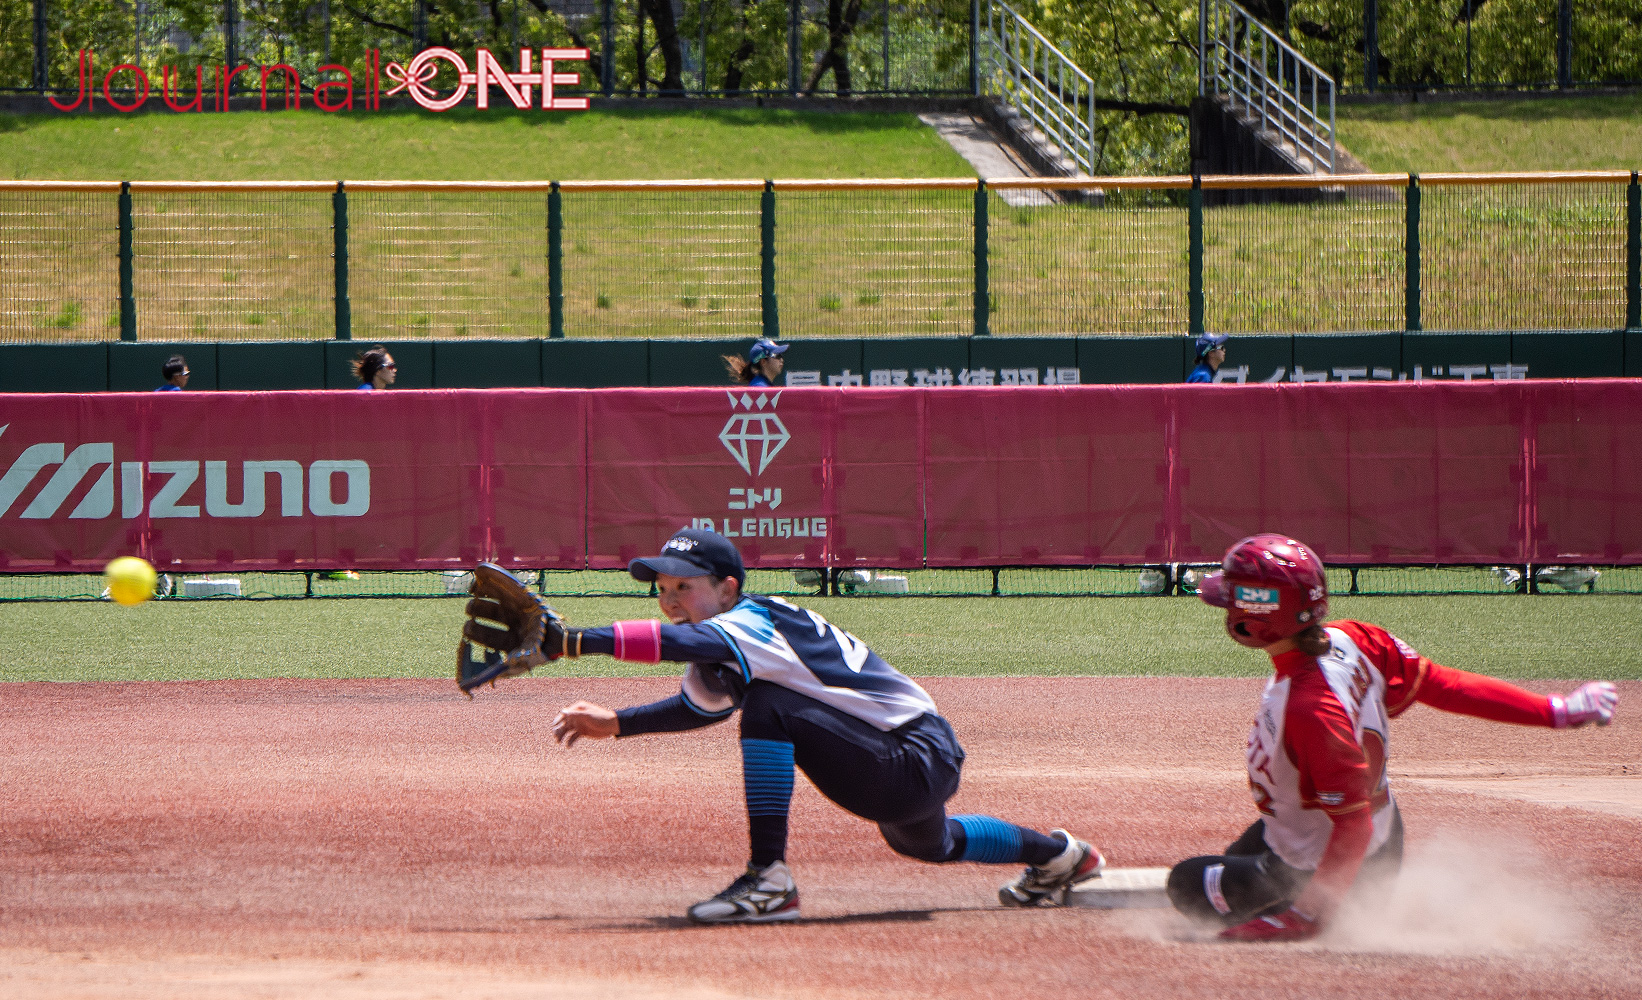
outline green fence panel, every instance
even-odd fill
[[[1192,353],[1190,339],[1177,336],[1166,337],[1077,337],[1077,359],[1083,382],[1111,384],[1164,384],[1182,382],[1188,372]]]
[[[973,330],[974,235],[972,190],[853,190],[783,191],[776,190],[775,274],[782,335],[789,337],[832,335],[857,336],[969,335]]]
[[[332,193],[319,191],[148,191],[132,186],[132,282],[138,339],[215,341],[332,338],[336,331],[333,214]]]
[[[1077,342],[1074,338],[987,338],[971,340],[969,354],[970,384],[1052,384],[1071,380],[1058,377],[1068,371],[1074,371],[1077,382],[1083,381],[1078,361]]]
[[[285,341],[281,342],[225,342],[217,345],[218,388],[225,390],[321,389],[326,387],[325,370],[325,341]]]
[[[218,388],[218,344],[210,342],[116,342],[109,345],[108,362],[108,389],[115,391],[138,391],[153,390],[165,384],[160,369],[172,355],[183,355],[190,374],[187,391],[212,390]]]
[[[542,383],[542,342],[538,340],[457,340],[435,342],[433,354],[433,385],[438,388],[478,388],[539,387]]]
[[[430,388],[434,386],[434,360],[435,342],[428,340],[363,341],[333,341],[325,342],[325,387],[333,389],[352,389],[358,385],[351,368],[351,362],[358,356],[376,346],[386,347],[398,367],[393,387],[398,388]]]
[[[842,384],[846,380],[861,376],[865,370],[863,360],[864,341],[856,338],[816,338],[786,341],[790,349],[783,356],[785,363],[785,384],[790,386]]]
[[[1438,186],[1425,177],[1421,185],[1421,318],[1424,328],[1447,330],[1611,330],[1621,328],[1625,321],[1627,265],[1627,186],[1615,183]]]
[[[1492,378],[1496,369],[1506,376],[1512,374],[1503,366],[1510,365],[1512,358],[1511,334],[1506,333],[1444,332],[1410,332],[1403,335],[1401,371],[1411,378]]]
[[[1642,377],[1642,330],[1630,330],[1625,333],[1624,352],[1624,374],[1628,377]]]
[[[60,191],[20,189],[0,192],[0,341],[101,341],[118,339],[120,332],[118,193],[114,191]]]
[[[1187,210],[1177,192],[1148,191],[1108,192],[1103,201],[1056,203],[1037,192],[1017,191],[1006,194],[988,191],[988,286],[992,309],[988,330],[995,335],[1131,333],[1180,334],[1188,325]]]
[[[650,385],[650,342],[642,339],[613,340],[552,339],[541,343],[542,386],[578,388],[631,387]]]
[[[1225,345],[1226,355],[1220,371],[1223,380],[1238,382],[1280,382],[1289,380],[1294,370],[1295,358],[1294,354],[1295,338],[1287,335],[1231,335]],[[1187,372],[1195,365],[1195,354],[1192,343],[1188,340],[1185,351]]]
[[[970,367],[969,349],[970,337],[948,338],[912,338],[862,341],[862,372],[852,376],[860,380],[840,384],[879,385],[956,385],[961,373]]]
[[[1219,333],[1264,332],[1392,331],[1404,329],[1404,243],[1406,228],[1401,187],[1352,189],[1341,197],[1322,196],[1302,201],[1275,201],[1220,204],[1204,209],[1204,282],[1207,329]],[[1226,190],[1229,198],[1243,193]]]
[[[349,281],[352,339],[375,341],[413,337],[454,338],[546,337],[549,333],[547,191],[493,190],[441,192],[364,190],[357,186],[349,189]]]
[[[1513,332],[1511,336],[1511,364],[1526,368],[1525,375],[1537,378],[1614,377],[1624,375],[1625,341],[1623,330],[1604,331],[1551,331]]]
[[[109,383],[108,353],[110,345],[103,343],[85,344],[35,344],[7,345],[0,368],[0,392],[78,392],[107,390]]]
[[[652,341],[649,354],[648,384],[655,386],[727,386],[732,384],[723,356],[728,355],[745,355],[755,338],[730,341]]]
[[[563,220],[562,245],[565,334],[568,338],[655,337],[676,336],[757,337],[761,331],[759,193],[752,191],[636,191],[590,192],[570,190],[562,192]]]
[[[1401,368],[1401,332],[1379,334],[1343,334],[1297,335],[1293,338],[1294,378],[1299,379],[1324,374],[1327,381],[1369,379],[1396,380]]]

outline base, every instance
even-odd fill
[[[1062,906],[1103,909],[1145,908],[1152,909],[1171,907],[1165,888],[1169,868],[1119,868],[1106,870],[1102,876],[1072,888],[1065,893]]]

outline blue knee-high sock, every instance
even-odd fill
[[[1067,847],[1063,840],[989,816],[977,815],[958,815],[949,820],[961,829],[964,842],[958,860],[985,863],[993,863],[1042,865],[1059,854]]]
[[[775,861],[784,859],[788,828],[788,815],[793,785],[794,747],[790,742],[743,738],[741,742],[746,803],[749,817],[750,864],[760,869]]]

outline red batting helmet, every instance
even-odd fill
[[[1317,555],[1304,543],[1280,534],[1262,534],[1245,538],[1231,547],[1223,559],[1221,572],[1208,574],[1201,583],[1200,597],[1209,604],[1227,609],[1226,630],[1235,641],[1258,649],[1320,623],[1328,609],[1325,567]]]

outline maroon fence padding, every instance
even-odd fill
[[[752,567],[1074,565],[1214,560],[1238,536],[1269,529],[1302,537],[1336,563],[1642,563],[1642,381],[1583,381],[1297,385],[442,391],[0,395],[0,570],[97,570],[113,555],[140,553],[165,569],[450,568],[485,558],[528,568],[620,567],[685,525],[710,526],[735,538]]]

